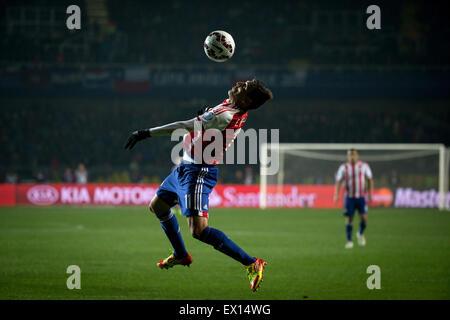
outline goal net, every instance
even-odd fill
[[[261,144],[260,155],[261,162],[260,171],[260,207],[310,207],[335,208],[342,207],[342,195],[338,204],[333,203],[333,194],[336,174],[339,166],[346,161],[346,151],[352,148],[358,150],[360,160],[368,163],[372,171],[375,188],[372,206],[406,207],[450,209],[449,182],[449,150],[443,144],[344,144],[338,143],[326,144],[279,143],[281,144]],[[278,157],[278,171],[270,170],[266,159]]]

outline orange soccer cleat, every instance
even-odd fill
[[[256,257],[256,261],[252,264],[246,266],[247,274],[250,284],[251,290],[254,292],[258,289],[262,281],[263,275],[263,271],[265,267],[266,263],[264,260],[257,258]]]
[[[187,266],[189,267],[193,260],[190,254],[188,253],[186,257],[180,258],[176,258],[173,253],[168,257],[159,261],[156,265],[162,269],[168,269],[176,265],[180,265]]]

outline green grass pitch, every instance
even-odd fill
[[[203,243],[190,237],[185,218],[178,217],[185,243],[195,260],[190,268],[177,266],[169,270],[160,270],[155,263],[168,254],[170,246],[156,218],[144,207],[47,207],[0,208],[0,299],[266,299],[450,299],[450,213],[433,210],[371,209],[366,237],[368,246],[344,249],[345,240],[344,221],[340,210],[287,210],[211,209],[210,225],[221,230],[251,255],[263,258],[268,262],[261,287],[257,293],[251,293],[243,266]],[[68,265],[78,265],[81,269],[81,290],[68,290],[66,286]],[[366,286],[367,275],[366,270],[369,265],[378,265],[381,269],[381,289],[369,290]],[[354,234],[360,222],[355,218]]]

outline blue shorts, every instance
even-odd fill
[[[359,214],[363,214],[368,213],[368,208],[366,204],[366,201],[364,197],[359,198],[355,198],[345,197],[344,206],[344,216],[353,217],[355,212],[355,209],[358,210]]]
[[[218,174],[218,167],[213,165],[194,164],[182,163],[174,169],[171,174],[167,176],[158,189],[156,195],[171,207],[178,203],[180,206],[182,215],[187,216],[201,216],[208,217],[209,205],[209,196],[217,182]]]

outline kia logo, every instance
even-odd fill
[[[51,186],[47,185],[37,185],[28,190],[27,195],[28,200],[32,203],[36,205],[50,205],[55,203],[58,199],[59,195],[58,190]]]

